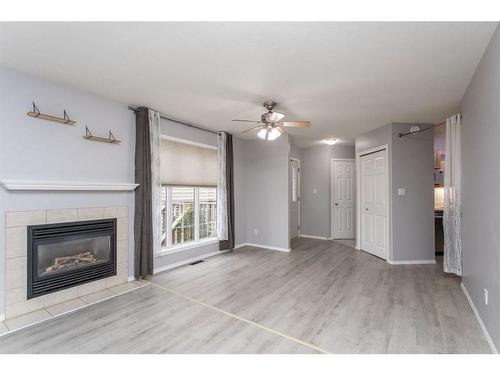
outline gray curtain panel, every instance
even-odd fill
[[[148,112],[148,108],[140,108],[135,112],[136,120],[136,135],[135,158],[135,182],[140,185],[135,189],[135,206],[134,229],[135,242],[134,263],[134,276],[137,278],[153,274],[153,247],[154,241],[153,234],[152,211],[152,166],[151,153],[150,126]]]
[[[226,147],[226,182],[227,196],[228,240],[220,241],[219,244],[219,250],[225,250],[234,249],[235,244],[234,205],[234,183],[233,160],[233,143],[231,134],[227,134]]]

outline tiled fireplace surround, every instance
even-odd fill
[[[6,212],[5,245],[6,260],[5,265],[5,314],[6,322],[17,319],[26,314],[36,314],[39,309],[41,318],[45,314],[56,316],[68,310],[72,310],[101,299],[108,298],[121,290],[133,289],[129,287],[119,287],[128,282],[128,207],[124,206],[104,207],[38,210],[34,211],[14,211]],[[105,218],[117,218],[117,275],[112,277],[91,282],[35,298],[27,300],[27,226],[32,225],[69,222],[84,220],[104,219]]]

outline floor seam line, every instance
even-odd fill
[[[291,336],[264,326],[257,323],[216,307],[183,294],[177,291],[167,288],[163,286],[150,281],[148,281],[150,285],[191,301],[200,305],[231,317],[240,321],[261,329],[304,346],[324,354],[333,354],[326,350]]]

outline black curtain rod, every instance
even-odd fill
[[[446,124],[446,122],[441,122],[443,123],[439,123],[432,126],[426,127],[428,128],[421,129],[417,131],[411,132],[412,131],[405,133],[399,133],[398,135],[400,138],[406,136],[415,134],[432,129]]]
[[[168,117],[163,115],[160,112],[160,118],[176,123],[193,128],[204,131],[212,133],[218,135],[220,134],[220,132],[205,128],[194,125],[193,124],[174,119]],[[129,104],[128,109],[137,112],[141,107],[130,105]]]

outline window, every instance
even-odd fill
[[[216,192],[217,176],[217,152],[216,147],[165,136],[161,142],[160,151],[161,205],[161,226],[162,240],[161,244],[162,252],[172,248],[190,247],[198,242],[204,242],[216,239],[216,222],[217,196]]]
[[[161,196],[162,218],[161,216],[162,238],[162,248],[170,248],[181,244],[214,238],[216,237],[216,187],[190,187],[162,186]]]

